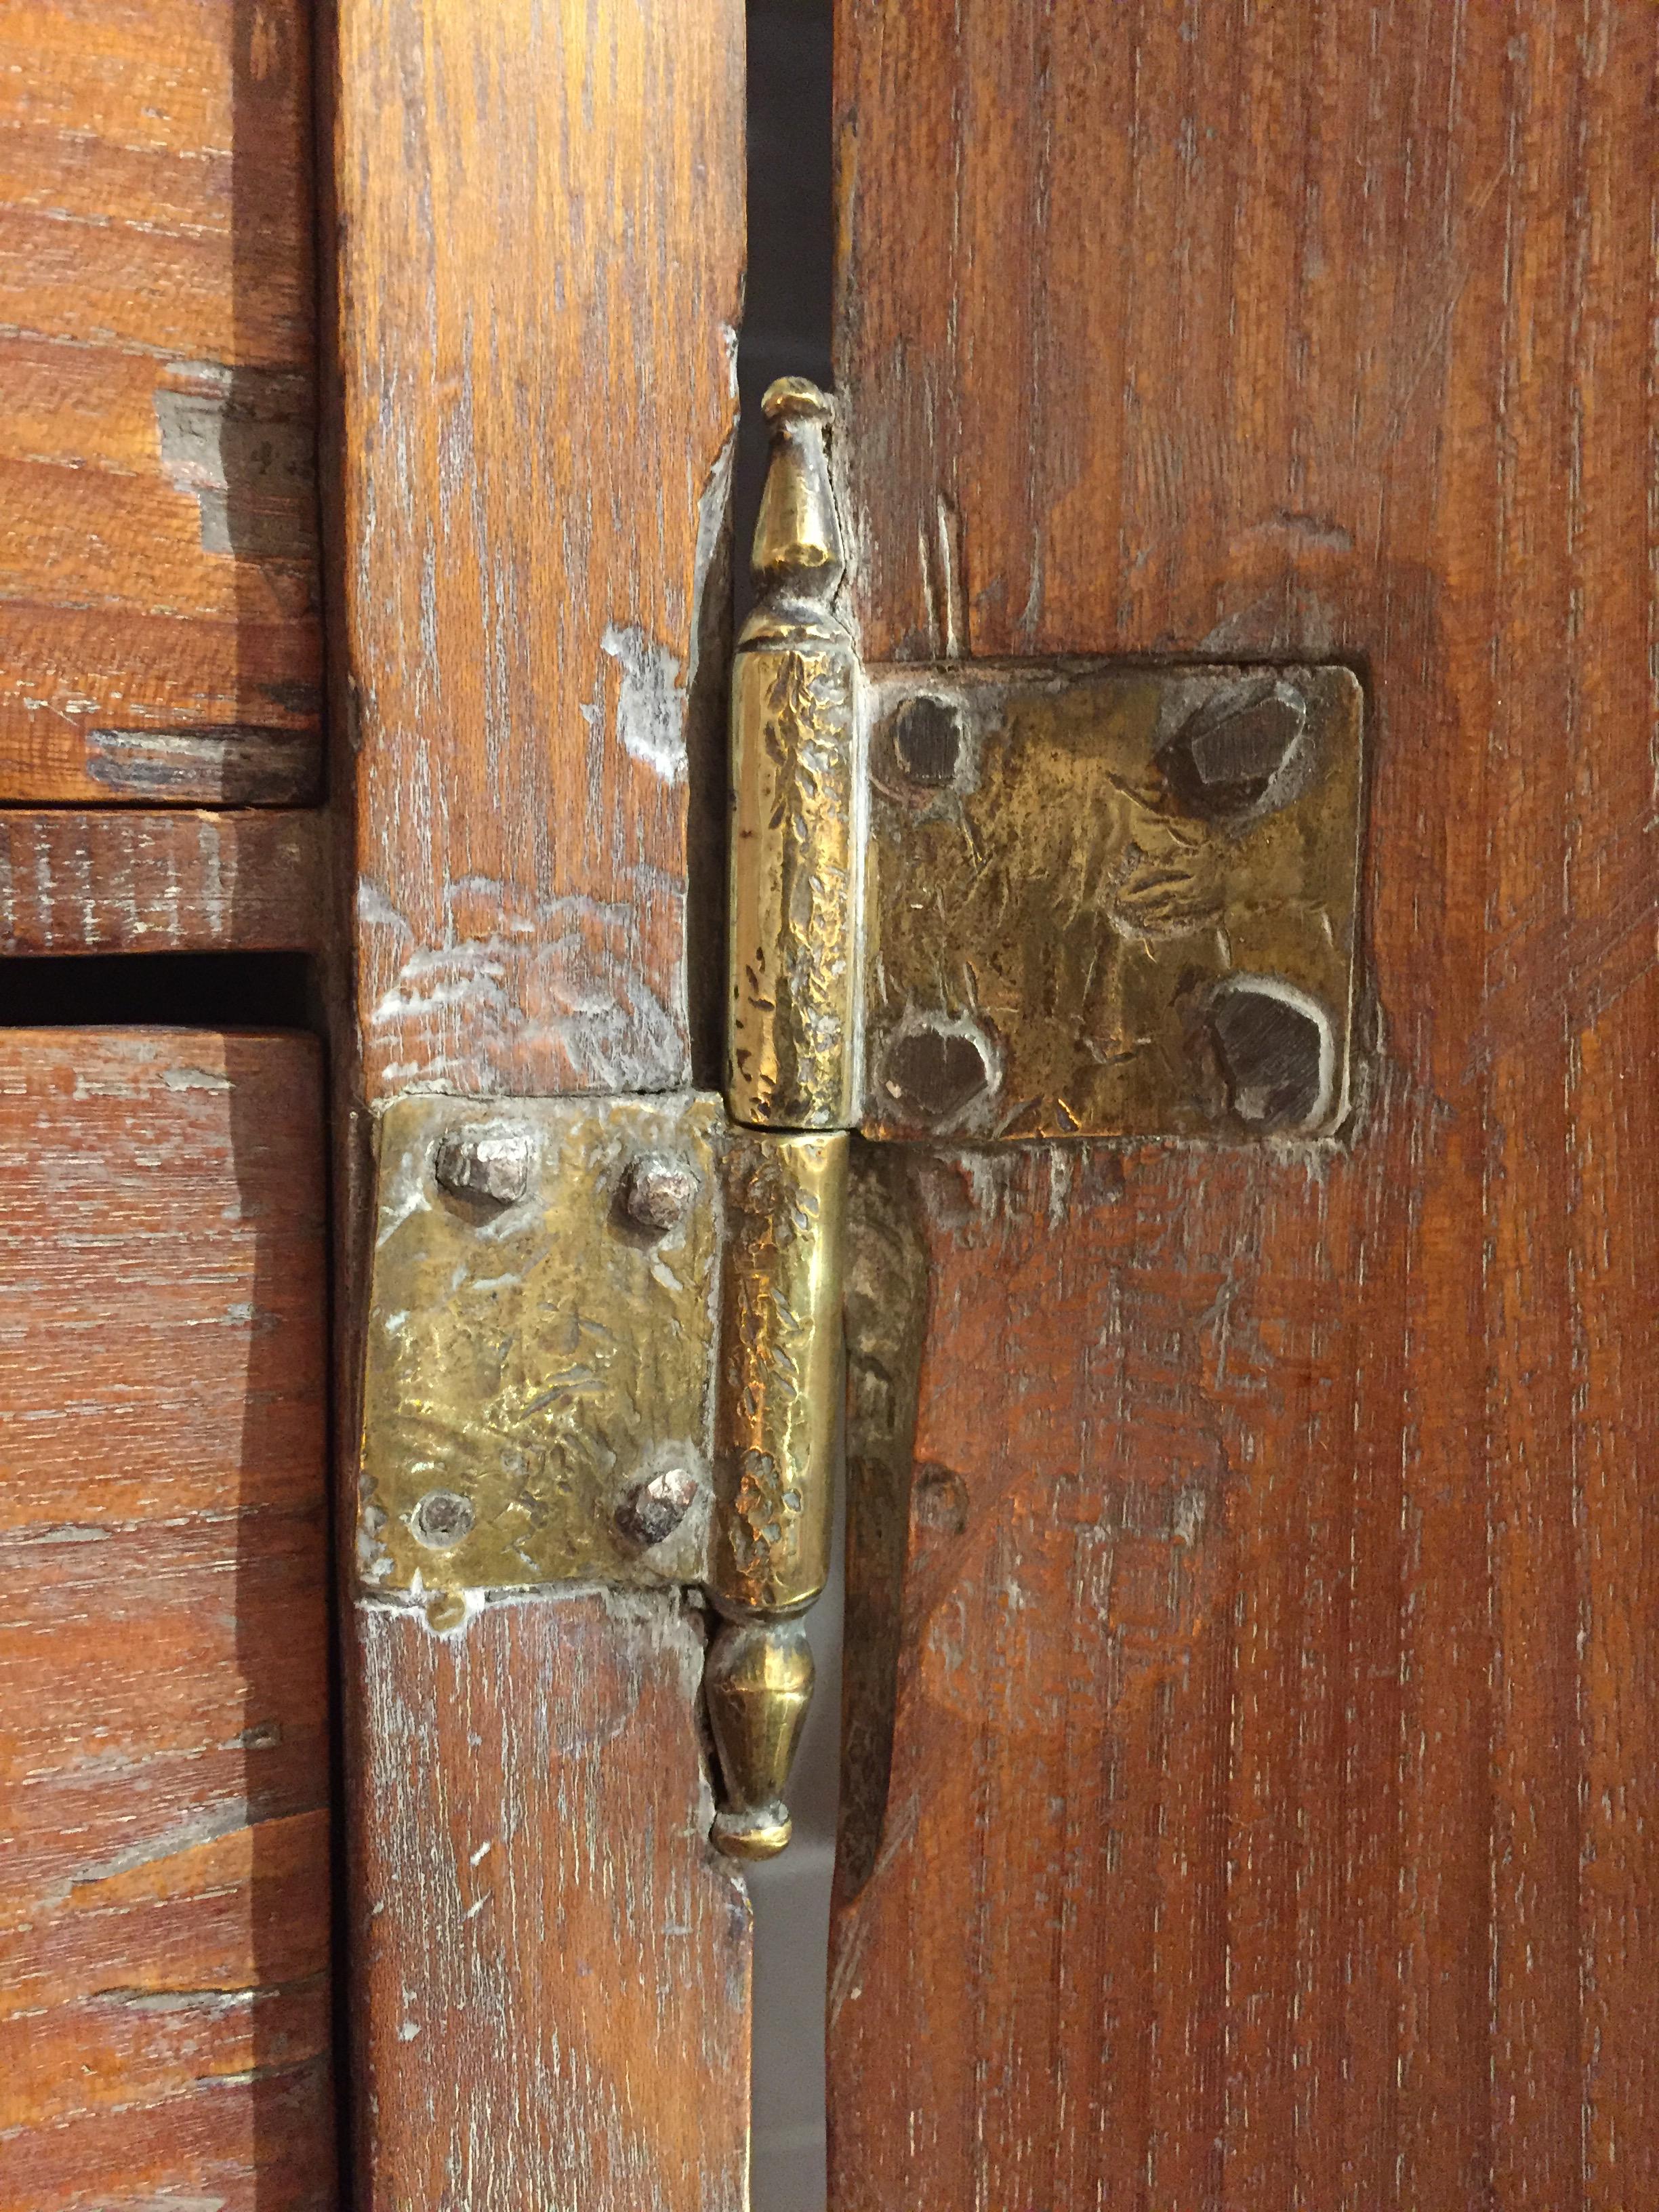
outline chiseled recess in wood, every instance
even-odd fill
[[[318,612],[309,0],[20,0],[0,21],[0,484],[8,525],[0,550],[0,799],[166,804],[291,804],[314,796],[319,768],[320,650]]]
[[[0,1032],[0,1552],[6,1597],[0,1607],[0,2212],[91,2212],[104,2206],[211,2204],[229,2212],[326,2212],[335,2191],[330,2086],[323,1198],[319,1053],[305,1036],[106,1030]]]
[[[688,702],[721,675],[698,665],[699,591],[722,538],[735,394],[732,351],[742,262],[743,20],[738,0],[630,0],[605,10],[447,8],[432,0],[347,0],[339,11],[337,154],[347,666],[358,775],[359,1018],[369,1097],[417,1087],[478,1093],[675,1088],[689,1080],[684,955]]]
[[[322,814],[313,811],[164,811],[0,809],[0,952],[41,954],[116,951],[168,951],[313,948],[322,941],[328,917]]]
[[[938,649],[947,602],[971,650],[1352,656],[1367,669],[1375,758],[1366,874],[1378,1031],[1369,1106],[1346,1148],[1232,1154],[1182,1148],[897,1164],[931,1275],[904,1567],[880,1603],[902,1608],[889,1797],[873,1873],[839,1909],[832,2061],[832,2199],[842,2210],[1030,2203],[1287,2212],[1291,2205],[1619,2211],[1659,2198],[1659,2100],[1649,2046],[1659,1856],[1655,1343],[1656,956],[1652,330],[1659,15],[1606,0],[1466,9],[1410,0],[1267,11],[1220,0],[1019,12],[969,0],[950,18],[853,0],[841,15],[842,469],[866,648],[907,656]]]
[[[693,1712],[704,1646],[701,1623],[678,1596],[574,1592],[490,1603],[455,1635],[434,1635],[420,1609],[369,1600],[357,1607],[354,1941],[360,1947],[359,2162],[368,2212],[518,2212],[531,2197],[550,2212],[745,2212],[747,2201],[749,1904],[740,1879],[706,1840],[712,1812]]]

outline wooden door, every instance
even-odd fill
[[[0,1542],[11,1569],[0,1647],[0,2204],[13,2212],[310,2212],[364,2206],[739,2206],[746,2195],[749,1918],[740,1880],[708,1847],[699,1613],[678,1593],[487,1592],[461,1634],[358,1585],[356,1399],[378,1117],[410,1091],[478,1100],[683,1092],[716,1076],[718,976],[686,956],[720,931],[720,724],[742,228],[742,17],[729,0],[551,9],[434,1],[19,0],[3,27],[6,149],[0,173],[0,465],[9,496],[0,561],[0,1147],[9,1184],[0,1288]],[[342,1571],[328,1562],[331,1401]]]
[[[836,2212],[887,2208],[1638,2207],[1659,2197],[1659,2112],[1650,2051],[1655,1957],[1653,1320],[1656,986],[1652,832],[1656,15],[1644,5],[1234,4],[1234,0],[902,9],[845,0],[838,11],[838,455],[866,653],[904,661],[1073,653],[1344,664],[1364,678],[1368,732],[1361,1092],[1336,1142],[895,1148],[867,1156],[854,1286],[846,1795],[830,1998],[832,2192]]]
[[[829,2010],[833,2212],[1645,2208],[1659,2198],[1659,2124],[1646,2050],[1654,1959],[1652,1241],[1655,210],[1659,19],[1639,0],[959,1],[952,9],[840,0],[835,469],[850,565],[842,601],[871,663],[951,666],[1086,656],[1341,666],[1363,685],[1367,744],[1359,1016],[1352,1113],[1328,1139],[860,1144],[847,1239],[849,1524],[841,1843]],[[750,1913],[740,1876],[712,1850],[700,1605],[675,1589],[482,1588],[448,1610],[360,1575],[354,1540],[378,1133],[402,1102],[675,1101],[720,1086],[728,502],[742,295],[743,21],[735,0],[19,0],[5,21],[0,730],[1,1547],[0,2212],[741,2210],[748,2197]]]

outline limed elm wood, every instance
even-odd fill
[[[318,778],[320,665],[317,587],[310,11],[307,0],[14,0],[0,20],[0,799],[110,804],[282,804],[313,796]]]
[[[840,2212],[905,2204],[1249,2209],[1632,2207],[1659,2197],[1651,1995],[1659,1972],[1655,1331],[1648,1277],[1659,1226],[1652,763],[1656,15],[1637,5],[1154,4],[899,10],[850,0],[840,21],[842,453],[864,639],[872,653],[1100,651],[1353,659],[1367,673],[1375,760],[1367,851],[1372,1073],[1350,1141],[1317,1152],[1158,1148],[885,1159],[866,1234],[886,1297],[856,1361],[863,1454],[901,1461],[855,1481],[851,1604],[886,1661],[848,1679],[854,1753],[832,1993],[832,2200]],[[913,1464],[906,1450],[905,1328],[920,1346]]]
[[[356,766],[356,1051],[367,1102],[422,1085],[488,1097],[683,1086],[692,1069],[687,972],[714,949],[688,922],[688,817],[718,755],[723,546],[742,250],[743,20],[738,0],[632,0],[596,10],[453,7],[439,0],[343,0],[333,70],[341,411],[343,722]],[[529,2202],[605,2212],[739,2212],[748,2151],[748,1930],[742,1889],[707,1845],[712,1808],[695,1723],[699,1624],[669,1597],[626,1606],[547,1593],[491,1598],[462,1631],[440,1639],[418,1608],[360,1605],[350,1652],[353,2016],[359,2030],[358,2177],[375,2212],[516,2212]],[[361,1355],[360,1273],[346,1297],[346,1379]],[[355,1187],[349,1238],[367,1230],[364,1188]]]
[[[318,2212],[335,2201],[330,2075],[325,1484],[325,1290],[319,1056],[307,1037],[135,1030],[0,1032],[0,2206],[9,2212],[211,2203],[228,2212]]]
[[[0,952],[43,954],[113,951],[193,951],[319,948],[329,938],[331,896],[320,810],[0,809]]]

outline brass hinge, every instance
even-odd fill
[[[708,1711],[726,1786],[714,1840],[732,1856],[767,1856],[789,1839],[782,1790],[811,1691],[812,1663],[799,1619],[826,1577],[840,1374],[841,1258],[848,1140],[844,1133],[761,1133],[732,1127],[714,1095],[477,1101],[421,1095],[392,1101],[380,1120],[376,1224],[364,1382],[358,1573],[368,1591],[422,1606],[435,1631],[457,1633],[491,1596],[556,1583],[701,1589],[722,1618],[704,1669]]]
[[[364,1407],[359,1571],[368,1589],[423,1606],[434,1629],[456,1632],[488,1595],[556,1582],[700,1589],[720,1617],[704,1669],[706,1705],[725,1786],[713,1839],[735,1856],[767,1856],[789,1839],[783,1792],[812,1681],[802,1620],[826,1577],[841,1370],[842,1243],[851,1136],[985,1143],[1030,1138],[1326,1139],[1348,1114],[1360,799],[1361,688],[1346,667],[957,661],[865,669],[835,604],[844,568],[823,441],[829,403],[808,383],[784,379],[766,394],[774,446],[753,550],[757,598],[734,657],[727,1097],[395,1101],[381,1117]]]
[[[785,379],[766,394],[775,445],[757,531],[753,569],[759,599],[739,638],[734,670],[728,1097],[736,1121],[771,1128],[854,1127],[866,1138],[1317,1138],[1334,1134],[1348,1115],[1360,815],[1362,687],[1349,668],[1069,659],[863,666],[834,605],[843,563],[823,441],[829,403],[809,384]]]

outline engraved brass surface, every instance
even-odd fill
[[[364,1584],[420,1595],[586,1579],[636,1585],[701,1580],[706,1565],[719,1238],[718,1176],[724,1117],[718,1098],[688,1093],[657,1098],[471,1101],[418,1096],[393,1101],[380,1121],[377,1227],[366,1356],[359,1548]],[[690,1177],[690,1200],[666,1228],[639,1224],[626,1208],[630,1172],[642,1160]],[[679,1516],[661,1541],[641,1544],[638,1493],[652,1486]]]
[[[811,1658],[795,1618],[818,1595],[827,1572],[841,1363],[841,1255],[849,1135],[735,1128],[716,1097],[683,1094],[647,1098],[480,1101],[423,1097],[393,1101],[379,1124],[377,1223],[367,1339],[357,1551],[363,1586],[422,1601],[435,1629],[463,1628],[480,1594],[561,1582],[702,1585],[726,1618],[712,1644],[706,1688],[725,1789],[714,1841],[737,1857],[769,1856],[789,1840],[782,1790],[811,1689]]]
[[[868,672],[870,830],[865,954],[865,1134],[879,1138],[1328,1134],[1347,1113],[1361,799],[1361,687],[1344,667],[1155,667],[1077,662],[889,668]]]
[[[726,1186],[726,1236],[722,1273],[721,1348],[714,1461],[715,1514],[708,1577],[709,1592],[722,1612],[738,1617],[784,1614],[805,1609],[821,1591],[828,1571],[836,1420],[842,1394],[842,1259],[849,1138],[847,1133],[757,1134],[729,1154]]]
[[[850,638],[830,607],[843,567],[822,439],[829,403],[803,380],[785,379],[770,387],[764,403],[775,443],[754,544],[753,568],[759,599],[739,637],[733,668],[732,708],[732,841],[730,903],[728,1099],[736,1121],[779,1129],[848,1127],[854,1116],[853,1039],[858,976],[854,947],[859,854],[855,836],[857,660]]]

